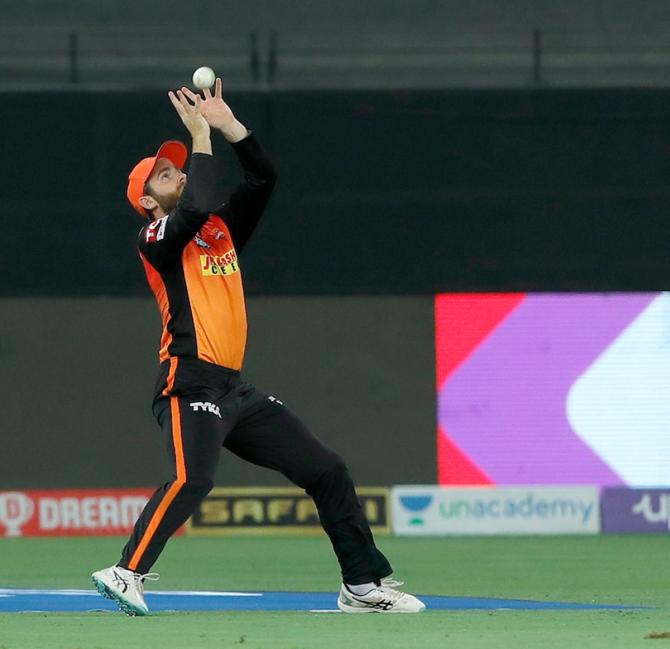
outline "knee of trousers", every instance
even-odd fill
[[[306,488],[308,492],[315,495],[321,492],[345,490],[353,486],[353,483],[346,464],[340,456],[333,452],[329,455],[325,461],[321,462],[318,466],[314,467],[319,473],[314,472],[306,482]]]
[[[195,498],[204,498],[212,489],[214,485],[213,481],[209,478],[205,477],[189,477],[182,486],[180,492],[181,495]]]

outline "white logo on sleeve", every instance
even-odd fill
[[[220,411],[218,406],[209,402],[193,402],[189,404],[193,410],[197,412],[199,411],[208,412],[214,414],[221,419]]]
[[[152,222],[147,226],[145,236],[147,244],[162,240],[164,238],[166,225],[168,216],[165,216]]]
[[[160,224],[158,231],[157,238],[158,241],[162,240],[164,237],[167,222],[168,216],[165,216],[157,220],[161,223]]]
[[[280,405],[283,405],[283,402],[275,397],[271,395],[272,396],[268,396],[268,400],[269,400]]]

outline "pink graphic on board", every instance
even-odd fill
[[[571,386],[651,302],[657,294],[441,294],[435,302],[438,406],[438,471],[441,484],[583,484],[622,485],[622,478],[572,430],[566,416],[566,399]]]

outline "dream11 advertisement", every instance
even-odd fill
[[[554,294],[439,294],[435,300],[436,339],[438,476],[441,485],[581,484],[640,487],[669,485],[670,479],[670,293]]]

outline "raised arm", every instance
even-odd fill
[[[226,203],[216,208],[212,211],[222,217],[230,230],[232,238],[238,253],[242,251],[260,218],[272,192],[276,179],[276,172],[269,158],[256,138],[244,125],[237,120],[232,111],[222,97],[222,80],[217,77],[213,96],[208,88],[204,90],[204,99],[201,105],[202,114],[212,128],[218,129],[232,146],[243,168],[244,180],[234,191]],[[194,103],[198,96],[187,88],[182,88],[182,92]]]
[[[188,180],[181,171],[165,161],[157,160],[154,170],[148,182],[150,185],[166,183],[168,187],[174,187],[173,203],[168,205],[162,204],[152,195],[143,196],[140,201],[145,209],[152,210],[153,220],[141,230],[138,241],[140,250],[152,265],[157,268],[170,263],[179,258],[184,247],[191,240],[206,221],[215,204],[216,173],[211,153],[210,126],[201,114],[201,101],[198,96],[191,104],[182,91],[169,92],[169,98],[192,138],[192,152]]]

